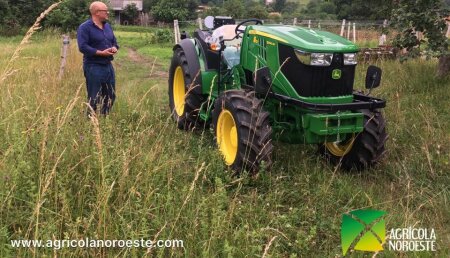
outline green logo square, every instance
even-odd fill
[[[332,78],[336,80],[340,79],[342,75],[342,71],[339,69],[334,69],[332,72]]]
[[[371,210],[358,210],[350,212],[349,214],[343,214],[341,230],[341,243],[343,254],[344,256],[352,246],[354,250],[375,252],[383,250],[383,245],[385,241],[386,232],[385,227],[385,222],[382,218],[386,213],[385,211]]]

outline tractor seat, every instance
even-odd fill
[[[236,36],[235,30],[237,25],[224,25],[214,30],[212,34],[212,38],[218,41],[218,40],[222,36],[224,40],[228,40],[233,39],[234,40],[230,41],[225,41],[225,45],[228,46],[238,46],[242,43],[242,38],[234,39],[233,38]],[[241,25],[241,29],[245,29],[245,27]]]
[[[236,36],[235,31],[236,25],[224,25],[214,30],[211,34],[208,32],[200,30],[196,30],[194,33],[194,37],[198,39],[207,57],[207,64],[208,69],[218,69],[217,65],[219,56],[218,57],[218,52],[209,49],[208,44],[215,43],[219,43],[221,37],[225,40],[234,38]],[[240,63],[240,46],[243,38],[238,38],[231,41],[225,41],[225,48],[222,53],[222,56],[229,69]]]
[[[232,39],[234,40],[224,42],[226,47],[223,51],[222,56],[223,54],[223,59],[227,65],[230,70],[236,65],[240,63],[240,46],[243,38],[233,39],[236,36],[235,30],[237,25],[224,25],[213,31],[212,36],[213,39],[218,39],[221,37],[226,40]]]

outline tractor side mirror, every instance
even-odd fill
[[[367,70],[365,85],[366,89],[371,89],[375,88],[379,86],[381,81],[382,71],[379,67],[373,66],[369,66]]]
[[[180,39],[182,40],[188,38],[189,38],[189,34],[185,31],[182,31],[180,34]]]
[[[213,29],[214,27],[214,17],[212,16],[207,16],[204,20],[205,27],[209,29]]]

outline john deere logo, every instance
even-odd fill
[[[342,72],[340,69],[334,69],[332,72],[332,78],[336,80],[341,78]]]
[[[387,213],[383,211],[373,210],[358,210],[350,212],[349,214],[344,214],[342,218],[341,237],[341,242],[343,254],[345,256],[349,249],[375,252],[383,250],[383,245],[385,241],[386,230],[385,229],[385,221],[381,217]]]

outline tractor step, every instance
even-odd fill
[[[350,112],[342,113],[339,112],[334,114],[307,114],[303,115],[302,124],[305,134],[306,141],[309,143],[318,143],[326,141],[336,141],[342,138],[346,135],[362,132],[364,128],[363,122],[364,118],[362,113],[352,113]]]

